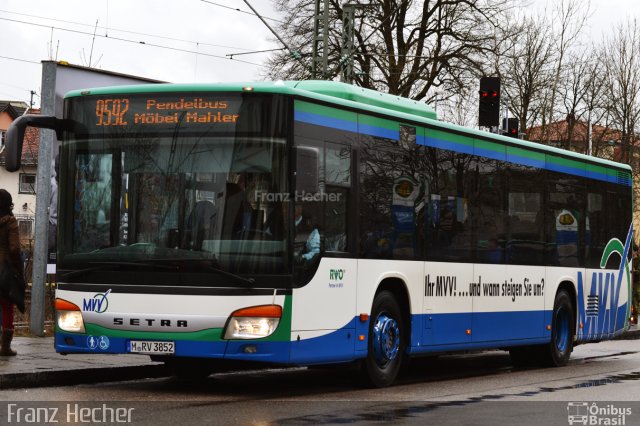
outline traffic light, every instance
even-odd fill
[[[479,106],[479,126],[490,127],[499,125],[500,97],[500,77],[482,77],[480,80],[480,93]]]
[[[519,136],[519,122],[517,118],[503,118],[502,128],[502,135],[518,138]]]

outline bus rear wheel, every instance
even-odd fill
[[[552,317],[551,334],[551,342],[543,350],[543,363],[548,366],[562,366],[566,365],[573,349],[573,337],[575,326],[575,315],[569,294],[565,291],[559,291],[556,295]]]
[[[407,334],[401,310],[393,294],[387,291],[381,291],[374,299],[369,327],[368,353],[362,367],[365,381],[370,385],[377,387],[383,387],[391,385],[399,373],[402,363],[408,334]]]

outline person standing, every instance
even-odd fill
[[[20,240],[18,223],[12,212],[13,205],[11,196],[8,191],[0,188],[0,267],[4,268],[11,267],[22,277],[24,273],[20,255]],[[0,296],[0,306],[2,313],[2,327],[0,356],[16,356],[16,351],[12,350],[10,345],[13,337],[14,327],[14,303],[4,296]]]

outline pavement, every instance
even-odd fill
[[[162,363],[152,362],[148,356],[128,354],[116,355],[101,354],[91,355],[62,355],[55,352],[53,337],[15,337],[11,347],[19,353],[14,357],[0,357],[0,389],[74,385],[85,383],[131,380],[170,376],[170,370]],[[640,339],[640,328],[636,325],[618,339]]]
[[[51,386],[59,386],[112,381],[132,380],[155,377],[164,377],[170,375],[169,371],[163,363],[152,362],[147,355],[124,354],[120,355],[98,354],[85,354],[62,355],[55,352],[53,337],[14,337],[11,348],[17,351],[17,356],[11,357],[0,356],[0,389]]]

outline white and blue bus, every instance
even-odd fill
[[[15,121],[7,137],[7,169],[17,170],[25,125],[55,128],[61,136],[59,196],[55,348],[60,353],[145,353],[185,371],[226,364],[307,365],[358,363],[369,382],[376,386],[391,385],[406,357],[489,348],[508,349],[515,364],[565,365],[575,344],[612,338],[628,328],[632,234],[632,180],[629,166],[558,149],[444,123],[423,103],[334,82],[304,81],[245,84],[151,85],[91,89],[67,93],[63,119],[28,115]]]

